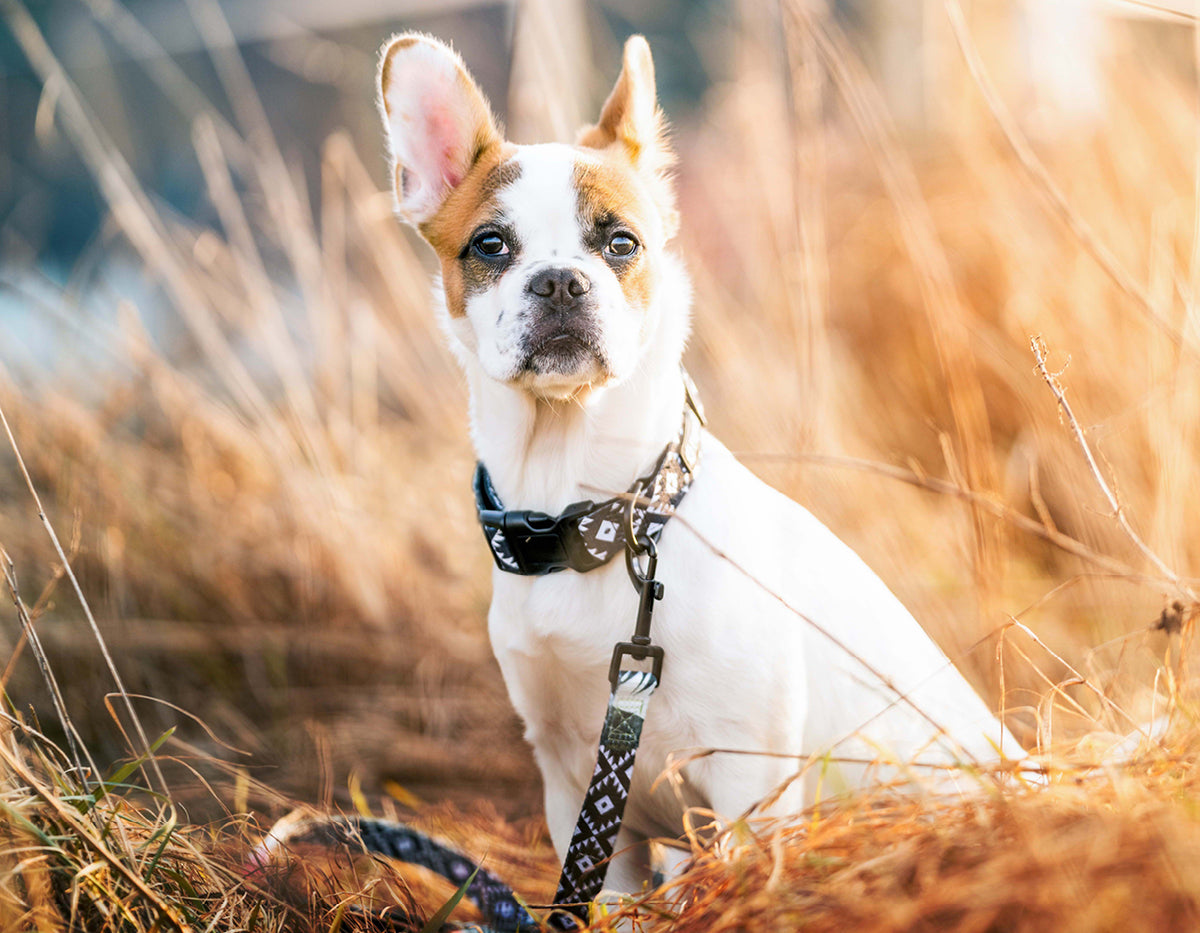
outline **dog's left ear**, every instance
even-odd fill
[[[670,187],[669,172],[674,162],[674,156],[666,140],[666,121],[657,103],[654,66],[649,46],[643,36],[633,35],[625,42],[622,69],[614,87],[604,105],[597,123],[584,129],[579,136],[578,145],[599,149],[617,148],[635,169],[658,182],[665,191],[664,215],[670,230],[677,224]]]

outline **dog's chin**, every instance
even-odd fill
[[[603,353],[590,340],[571,334],[557,334],[535,345],[523,359],[513,381],[522,388],[542,398],[560,400],[577,397],[583,391],[609,383],[613,375]]]

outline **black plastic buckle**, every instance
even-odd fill
[[[479,513],[483,526],[499,528],[503,531],[508,548],[522,575],[545,575],[572,568],[568,543],[571,535],[575,534],[575,521],[596,507],[590,499],[570,505],[557,517],[538,511],[502,511],[484,510]],[[504,566],[493,552],[499,569],[511,571],[510,567]]]

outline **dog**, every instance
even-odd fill
[[[506,141],[477,85],[454,50],[425,34],[403,34],[385,44],[380,57],[379,103],[388,142],[398,216],[418,230],[441,261],[439,314],[469,387],[471,435],[494,497],[511,507],[555,516],[574,503],[621,492],[650,471],[680,435],[681,413],[696,406],[680,363],[690,324],[691,287],[684,266],[669,245],[680,224],[670,175],[674,159],[657,102],[652,57],[645,39],[634,35],[624,46],[622,70],[594,125],[582,129],[575,144],[516,145]],[[726,816],[797,813],[815,800],[897,779],[942,788],[956,783],[954,766],[1023,755],[1017,743],[894,595],[854,552],[802,507],[760,481],[704,429],[673,518],[659,528],[657,579],[666,588],[653,616],[652,640],[664,649],[663,677],[645,721],[632,788],[606,887],[632,893],[648,881],[647,839],[680,836],[685,809],[702,808]],[[628,639],[639,602],[622,559],[586,571],[519,575],[497,561],[488,623],[491,645],[543,777],[547,823],[559,856],[565,853],[596,758],[614,643]],[[655,781],[674,758],[705,747],[729,751],[691,761],[674,781]]]

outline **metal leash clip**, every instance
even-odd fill
[[[661,684],[664,653],[663,647],[651,644],[650,631],[654,602],[662,599],[665,591],[664,585],[655,579],[657,564],[657,551],[653,539],[645,536],[639,540],[629,539],[626,549],[626,563],[629,574],[639,594],[639,603],[634,634],[629,642],[620,642],[615,645],[609,671],[609,680],[615,692],[617,686],[623,658],[628,657],[638,661],[651,659],[653,676]],[[646,573],[642,573],[637,565],[634,553],[646,553],[648,560]]]

